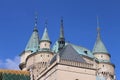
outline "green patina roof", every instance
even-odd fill
[[[74,45],[75,44],[65,43],[65,47],[66,46],[69,44],[70,45],[76,50],[78,54],[86,56],[93,58],[94,58],[94,57],[91,51],[83,47]],[[52,51],[57,53],[58,51],[58,46],[59,48],[58,41],[56,41],[56,42],[53,46],[52,50],[54,50]]]
[[[49,39],[47,28],[45,27],[43,35],[41,41],[50,41],[50,37]]]
[[[94,57],[91,51],[83,47],[71,44],[76,51],[80,54],[86,56],[93,58],[94,58]]]
[[[104,44],[101,39],[100,34],[100,28],[98,26],[98,30],[97,39],[94,46],[93,51],[93,53],[108,53],[108,52]]]
[[[52,48],[52,51],[57,53],[58,51],[59,45],[58,41],[56,41]]]
[[[37,26],[37,16],[35,16],[35,24],[32,35],[31,36],[26,46],[25,51],[29,51],[29,50],[33,52],[31,53],[37,52],[39,49],[39,36]]]
[[[39,47],[39,36],[38,31],[36,27],[35,26],[32,34],[26,46],[25,51],[29,51],[29,50],[33,51],[33,53],[37,51],[38,51]]]

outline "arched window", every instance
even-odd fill
[[[42,58],[42,55],[41,56]]]
[[[104,68],[104,65],[103,66]]]
[[[49,55],[48,56],[49,58]]]
[[[46,48],[46,44],[45,42],[45,46]]]

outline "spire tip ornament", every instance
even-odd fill
[[[37,31],[38,33],[37,27],[38,17],[38,13],[35,13],[35,21],[34,30],[32,31]]]

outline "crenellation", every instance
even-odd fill
[[[60,60],[60,63],[63,64],[74,66],[78,67],[89,68],[94,69],[93,64],[85,63],[76,62],[72,61],[64,60]]]

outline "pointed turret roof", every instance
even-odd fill
[[[61,18],[61,22],[60,33],[60,38],[64,38],[64,34],[63,23],[63,18]]]
[[[27,51],[31,50],[33,53],[38,51],[39,45],[39,36],[37,26],[37,17],[35,17],[35,24],[32,35],[31,36],[26,46],[25,51]]]
[[[51,42],[49,37],[48,34],[47,25],[47,21],[45,24],[45,27],[43,35],[41,41],[50,41]]]
[[[59,45],[58,51],[59,50],[60,52],[61,48],[62,50],[65,45],[65,40],[64,35],[63,22],[63,18],[61,18],[61,22],[60,31],[60,36],[58,41]]]
[[[98,24],[97,31],[97,40],[96,41],[93,49],[93,53],[108,53],[108,52],[102,40],[101,41],[100,33],[100,29],[98,19],[97,22],[97,26]]]
[[[37,31],[38,33],[37,24],[37,18],[39,17],[35,16],[35,21],[34,30],[32,31]]]

